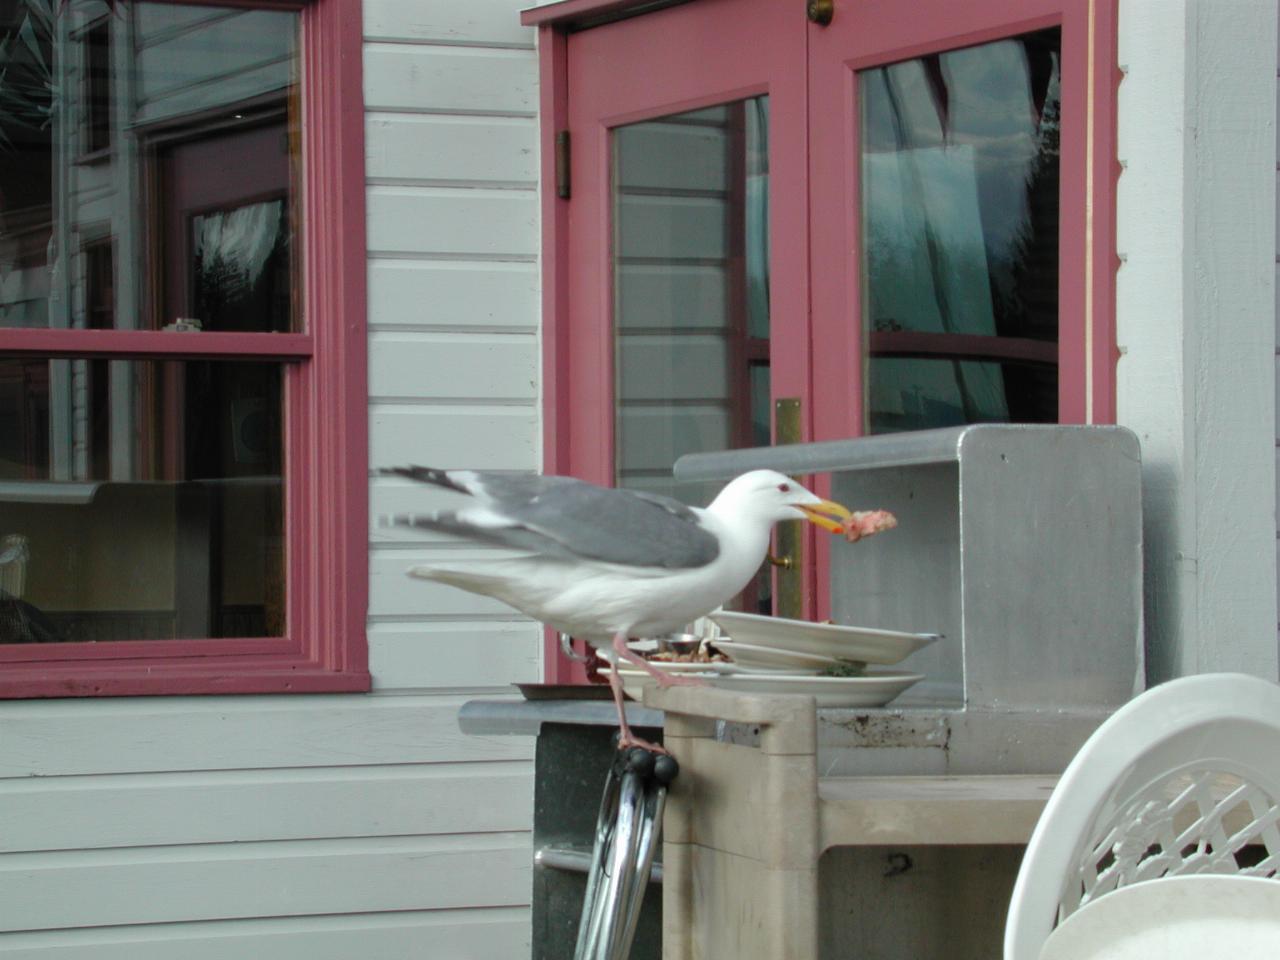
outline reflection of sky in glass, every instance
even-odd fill
[[[867,70],[860,74],[862,203],[864,268],[864,323],[868,331],[909,331],[1056,340],[1058,139],[1059,116],[1058,35],[1057,29]],[[1008,373],[998,364],[884,358],[871,363],[868,394],[873,425],[882,413],[884,429],[901,414],[911,426],[941,425],[961,410],[978,419],[1008,419],[1017,398],[1007,399]]]

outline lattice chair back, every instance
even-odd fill
[[[1036,960],[1052,928],[1085,905],[1121,887],[1163,877],[1196,874],[1226,874],[1276,878],[1280,860],[1280,686],[1245,675],[1217,674],[1182,678],[1151,689],[1121,708],[1090,737],[1065,771],[1033,833],[1015,885],[1006,926],[1005,960]]]

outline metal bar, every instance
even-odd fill
[[[678,459],[674,467],[674,478],[683,481],[729,478],[753,469],[767,468],[786,473],[799,474],[871,467],[915,465],[957,461],[959,442],[964,432],[975,427],[955,427],[895,434],[713,453],[687,454]]]
[[[628,952],[633,941],[639,918],[647,885],[646,878],[652,878],[653,863],[660,834],[666,795],[666,787],[650,782],[645,798],[645,804],[641,819],[641,831],[638,859],[632,885],[624,902],[626,910],[621,939],[624,950]]]
[[[580,850],[551,846],[536,849],[534,856],[534,865],[539,867],[573,873],[589,874],[593,863],[591,854]],[[650,870],[649,882],[659,885],[663,883],[663,864],[659,862],[652,862]]]
[[[623,944],[622,937],[625,932],[626,898],[634,883],[642,825],[642,813],[645,797],[643,781],[635,772],[629,771],[623,775],[616,830],[612,839],[612,847],[609,865],[610,873],[605,890],[604,919],[590,960],[623,960],[629,951],[629,944]]]
[[[608,859],[617,816],[620,782],[620,769],[615,759],[608,772],[596,825],[591,862],[584,902],[574,954],[575,960],[586,960],[590,955],[591,945],[597,937],[601,918],[603,881],[605,877],[605,865]]]

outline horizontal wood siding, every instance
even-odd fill
[[[11,960],[197,960],[244,960],[248,958],[335,960],[438,957],[453,960],[476,960],[525,955],[512,952],[511,945],[527,938],[528,918],[525,908],[493,908],[482,910],[471,909],[386,912],[374,914],[243,920],[199,921],[179,924],[75,929],[0,936],[0,951]]]
[[[484,960],[528,955],[531,876],[532,741],[523,737],[468,737],[457,728],[458,709],[472,697],[510,695],[510,683],[540,676],[541,628],[499,604],[406,576],[409,565],[491,553],[418,532],[377,526],[378,515],[447,506],[448,497],[396,479],[371,479],[369,642],[375,693],[345,696],[157,698],[0,703],[0,957],[54,960],[443,958]],[[532,31],[520,26],[514,0],[366,0],[364,19],[369,302],[370,463],[537,469],[539,465],[536,58]],[[242,18],[249,14],[156,8],[142,30],[147,57],[176,53],[193,17]]]
[[[532,32],[518,26],[519,2],[495,0],[461,4],[443,0],[365,0],[365,76],[369,275],[370,463],[374,468],[408,463],[457,468],[537,470],[540,464],[536,59]],[[493,552],[378,523],[381,516],[449,507],[449,495],[392,477],[370,482],[370,665],[380,702],[444,702],[454,711],[470,695],[509,695],[512,682],[539,679],[542,629],[497,602],[405,575],[411,565],[487,555]],[[415,852],[424,879],[391,866],[392,882],[379,896],[391,911],[419,909],[396,901],[398,883],[437,889],[435,909],[450,920],[390,956],[513,957],[529,955],[528,903],[530,879],[531,769],[512,754],[527,755],[533,745],[524,738],[468,738],[441,729],[432,735],[431,758],[442,764],[439,779],[417,785],[436,822],[455,821],[451,840],[471,855],[453,858],[451,846],[423,846]],[[458,762],[459,747],[474,763]]]

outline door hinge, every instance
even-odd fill
[[[568,130],[563,130],[556,133],[555,138],[555,174],[556,196],[561,199],[569,199],[571,192],[570,145],[570,134]]]

